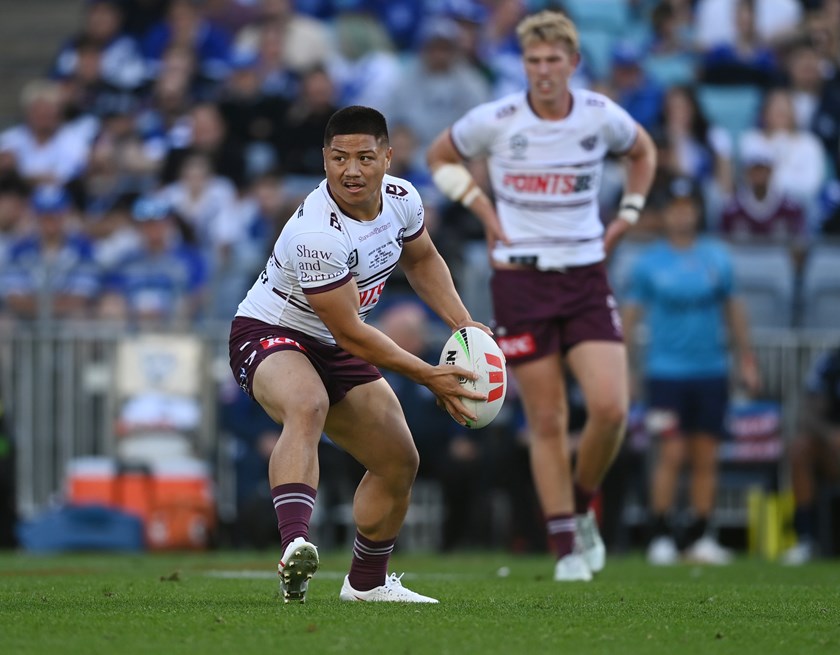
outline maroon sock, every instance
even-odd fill
[[[588,490],[583,487],[576,481],[574,484],[574,494],[575,514],[582,515],[587,513],[591,503],[597,492],[597,489],[593,490]]]
[[[349,573],[349,581],[352,588],[358,591],[367,591],[384,584],[386,576],[388,562],[396,541],[396,537],[388,540],[380,541],[374,541],[362,536],[357,530],[353,550],[353,556]]]
[[[316,497],[316,489],[302,483],[289,483],[276,486],[271,490],[274,506],[278,521],[278,528],[281,538],[281,548],[284,553],[288,544],[298,537],[308,538],[308,528]]]
[[[567,555],[573,552],[575,529],[575,522],[573,514],[559,514],[551,516],[546,519],[549,547],[558,560]]]

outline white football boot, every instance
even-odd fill
[[[786,566],[801,566],[811,561],[815,557],[814,546],[810,541],[801,541],[784,552],[781,557],[781,563]]]
[[[733,557],[732,552],[723,547],[712,537],[708,535],[704,535],[685,550],[685,558],[689,563],[715,565],[718,566],[731,564]]]
[[[556,564],[554,574],[554,581],[560,582],[575,581],[592,581],[592,574],[582,554],[574,552],[559,559]]]
[[[652,540],[647,549],[647,560],[649,564],[656,566],[669,566],[677,564],[679,560],[679,552],[674,539],[669,536],[658,536]]]
[[[305,603],[309,582],[319,567],[319,558],[317,548],[302,537],[298,537],[288,544],[281,560],[278,565],[278,574],[280,578],[280,591],[285,603],[295,602]]]
[[[401,580],[403,573],[399,576],[392,572],[386,579],[384,584],[367,591],[358,591],[352,588],[349,581],[349,576],[345,576],[339,598],[343,601],[384,602],[427,603],[440,603],[437,599],[425,596],[412,591],[402,585]]]
[[[591,573],[597,573],[603,570],[605,566],[606,552],[605,546],[600,534],[594,510],[590,509],[585,515],[576,515],[576,548],[582,555]]]

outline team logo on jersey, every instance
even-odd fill
[[[525,152],[528,146],[528,141],[525,135],[518,133],[511,137],[510,143],[513,159],[525,159]]]
[[[359,257],[357,249],[354,249],[350,254],[347,260],[347,264],[348,268],[352,268],[358,265]]]
[[[388,183],[385,190],[386,194],[391,195],[398,197],[405,197],[408,193],[407,189],[399,185]]]
[[[404,239],[404,234],[406,230],[406,228],[402,228],[398,231],[397,238],[396,236],[397,245],[401,248],[403,247]]]
[[[330,217],[330,226],[336,229],[341,232],[342,228],[341,224],[337,216],[334,212],[331,212]]]
[[[592,135],[585,138],[580,142],[581,147],[585,150],[590,151],[594,149],[597,143],[598,139],[597,135]]]

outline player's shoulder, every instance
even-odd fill
[[[600,114],[607,115],[615,110],[619,106],[611,99],[606,95],[587,89],[579,88],[571,90],[573,97],[586,111],[587,115],[591,120],[592,114]]]
[[[477,105],[471,112],[473,119],[485,121],[489,124],[495,124],[507,122],[524,114],[527,107],[527,97],[524,91],[520,91]]]
[[[419,193],[412,183],[405,179],[392,175],[386,174],[383,179],[382,185],[383,193],[386,197],[400,200],[408,202],[415,201],[419,201],[420,197]]]
[[[303,200],[282,229],[280,241],[287,243],[305,235],[309,238],[318,238],[318,235],[323,235],[324,240],[342,240],[343,228],[337,212],[329,198],[329,192],[324,181]]]

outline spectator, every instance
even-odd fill
[[[650,19],[653,33],[648,52],[655,56],[663,56],[686,55],[693,52],[693,38],[690,7],[687,2],[675,0],[662,0],[652,9]]]
[[[65,184],[78,176],[84,171],[89,153],[88,135],[71,124],[64,123],[62,119],[62,104],[60,88],[54,83],[36,79],[25,86],[22,93],[22,104],[25,115],[24,123],[0,133],[0,156],[4,166],[13,168],[29,183],[34,185]],[[7,164],[7,156],[12,161]]]
[[[470,65],[462,52],[460,43],[461,33],[458,24],[449,18],[427,19],[420,33],[420,44],[419,51],[406,67],[398,84],[394,87],[387,113],[394,123],[409,127],[417,140],[415,167],[424,167],[426,149],[440,132],[473,107],[490,99],[488,84],[479,72]]]
[[[334,54],[334,38],[330,31],[327,23],[312,18],[296,10],[298,3],[291,0],[262,0],[262,17],[259,25],[242,29],[236,38],[235,48],[255,50],[259,41],[261,31],[268,26],[279,28],[280,34],[279,39],[283,49],[283,60],[292,72],[301,74],[316,67],[325,67]]]
[[[709,238],[697,238],[700,210],[692,180],[678,177],[670,184],[671,198],[663,213],[665,239],[649,247],[639,257],[634,268],[624,310],[625,339],[631,347],[636,343],[637,327],[644,311],[650,335],[644,365],[649,428],[656,438],[657,448],[651,484],[651,539],[646,557],[652,565],[669,565],[678,562],[680,548],[689,560],[711,564],[727,564],[732,557],[709,533],[715,503],[718,443],[723,436],[729,384],[727,333],[736,357],[739,375],[749,393],[758,389],[758,374],[750,347],[745,311],[733,294],[732,263],[726,250]],[[690,499],[692,520],[679,543],[670,517],[676,502],[681,470],[687,462],[691,467]]]
[[[710,84],[727,84],[731,85],[754,84],[766,87],[779,81],[780,73],[773,50],[767,46],[758,34],[753,9],[753,0],[737,0],[735,15],[736,34],[733,42],[720,42],[707,50],[703,59],[703,82]]]
[[[65,79],[77,75],[85,57],[94,50],[99,53],[97,64],[99,76],[104,82],[119,89],[134,90],[144,83],[147,77],[146,65],[135,39],[121,32],[123,19],[121,0],[89,0],[85,5],[82,30],[65,43],[54,61],[52,74],[54,78]]]
[[[314,69],[303,75],[301,82],[301,93],[289,109],[285,128],[281,133],[277,148],[281,158],[280,167],[286,176],[285,182],[290,202],[297,204],[317,185],[323,174],[323,133],[329,118],[337,109],[334,101],[335,89],[331,78],[324,69]]]
[[[3,271],[0,287],[7,309],[18,318],[47,320],[54,319],[81,318],[87,316],[100,290],[100,276],[92,256],[91,244],[85,237],[71,231],[68,224],[70,204],[69,196],[62,188],[41,186],[34,190],[31,206],[37,218],[36,233],[21,238],[11,247],[8,264]]]
[[[5,265],[12,245],[21,236],[28,202],[29,188],[17,174],[5,174],[0,177],[0,270]]]
[[[744,170],[738,185],[723,213],[721,224],[721,233],[738,240],[751,240],[769,239],[790,245],[795,259],[799,261],[804,256],[806,241],[806,227],[803,209],[783,192],[771,186],[770,182],[773,172],[773,154],[767,144],[757,141],[746,150],[741,152],[741,160]]]
[[[638,122],[649,131],[653,128],[661,110],[663,98],[663,89],[645,74],[642,65],[643,54],[637,46],[628,42],[622,42],[615,47],[612,54],[612,71],[611,84],[616,102],[622,107]]]
[[[801,565],[812,559],[817,553],[817,528],[816,503],[819,483],[840,480],[840,385],[840,348],[835,348],[818,359],[809,373],[805,386],[805,395],[800,412],[801,420],[799,431],[790,448],[791,476],[795,502],[794,525],[798,543],[782,555],[782,562],[789,565]]]
[[[707,50],[721,44],[732,46],[737,42],[739,4],[744,4],[744,0],[698,0],[695,11],[696,42],[700,49]],[[798,27],[803,13],[801,5],[795,0],[750,0],[750,4],[754,5],[753,12],[754,30],[761,43],[770,44],[779,42],[792,35]]]
[[[229,258],[233,243],[239,237],[235,211],[236,191],[230,181],[221,176],[215,175],[208,157],[199,152],[187,157],[183,162],[178,180],[162,189],[160,197],[181,220],[180,226],[185,240],[197,246],[213,263],[212,269],[217,272]]]
[[[198,69],[204,77],[219,82],[225,78],[228,72],[228,64],[230,53],[230,35],[222,29],[207,20],[202,13],[199,0],[171,0],[165,19],[149,29],[141,40],[141,50],[147,62],[152,77],[157,76],[164,53],[173,45],[188,48],[196,55],[198,62]]]
[[[335,30],[338,43],[338,51],[328,63],[328,70],[337,90],[337,101],[339,106],[364,105],[384,111],[393,91],[401,76],[400,64],[389,36],[382,25],[374,16],[356,12],[339,15],[335,22]]]
[[[767,94],[762,111],[761,128],[751,130],[743,134],[740,140],[739,151],[744,152],[756,147],[770,146],[774,162],[771,184],[774,188],[789,195],[805,207],[809,224],[817,223],[816,210],[816,199],[825,180],[825,157],[819,140],[811,133],[797,128],[790,90],[776,89]]]
[[[792,47],[786,58],[786,71],[790,81],[791,93],[794,110],[796,127],[801,130],[809,130],[815,123],[815,118],[823,94],[826,81],[823,72],[823,65],[815,48],[808,42],[800,42]]]
[[[231,62],[232,72],[226,83],[219,105],[219,110],[224,120],[229,137],[243,148],[245,155],[247,179],[262,173],[278,165],[279,157],[276,148],[280,133],[284,126],[289,103],[280,96],[274,95],[266,95],[261,89],[261,82],[258,69],[259,61],[256,54],[245,52],[236,54]]]
[[[300,88],[300,74],[293,70],[286,58],[285,39],[285,32],[283,26],[276,22],[262,24],[259,30],[256,51],[258,59],[258,71],[262,91],[269,96],[277,96],[289,102],[293,101],[298,95]]]
[[[229,133],[218,107],[210,103],[201,103],[192,107],[186,119],[177,123],[168,134],[170,149],[167,154],[161,174],[161,182],[166,183],[173,182],[182,171],[184,160],[196,154],[204,155],[210,163],[213,173],[225,177],[239,189],[245,185],[246,168],[244,151],[242,147]]]
[[[678,86],[670,88],[666,93],[662,109],[662,124],[660,130],[666,137],[671,151],[676,173],[699,181],[706,187],[715,184],[714,192],[718,195],[731,193],[733,185],[733,177],[731,160],[732,150],[732,142],[729,133],[722,127],[710,124],[704,113],[693,88],[686,86]]]
[[[100,313],[104,317],[128,322],[132,326],[161,328],[186,327],[199,315],[206,291],[207,278],[205,264],[197,250],[181,241],[173,223],[170,208],[161,200],[150,197],[142,197],[134,204],[132,215],[140,235],[140,244],[115,266],[105,280],[105,293],[100,304]]]

